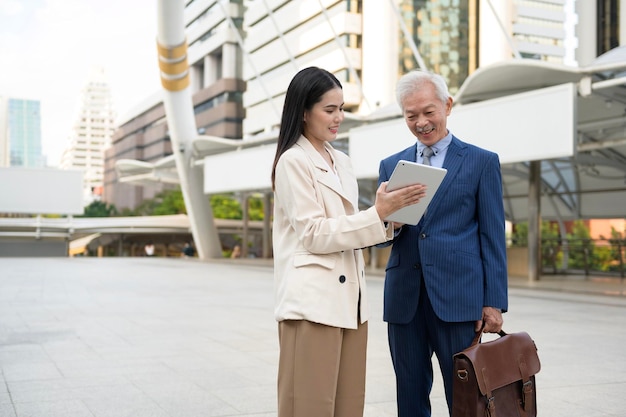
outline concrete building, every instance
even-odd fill
[[[8,98],[6,97],[0,96],[0,167],[8,167],[10,164],[10,152],[9,148],[8,125],[7,127],[8,120],[7,115],[8,117],[7,110]]]
[[[184,15],[188,47],[187,55],[196,125],[200,134],[232,139],[242,139],[242,122],[245,116],[242,97],[245,86],[242,76],[242,54],[239,41],[242,37],[243,5],[241,1],[194,1],[187,4]],[[121,182],[115,167],[116,162],[126,160],[136,160],[151,164],[161,161],[172,152],[161,91],[135,106],[134,110],[120,121],[119,127],[113,136],[111,148],[106,152],[104,201],[114,205],[119,209],[134,209],[145,199],[151,199],[164,190],[179,184],[177,179],[162,177],[156,180]]]
[[[576,28],[576,36],[578,40],[578,47],[576,51],[576,58],[580,66],[587,65],[594,61],[597,57],[621,45],[626,45],[626,2],[623,0],[602,0],[586,1],[580,0],[575,3],[575,8],[579,23]]]
[[[104,182],[104,153],[111,143],[111,138],[115,130],[115,119],[116,115],[113,106],[110,86],[103,68],[94,68],[85,87],[83,88],[75,123],[69,138],[68,144],[61,158],[60,169],[71,169],[84,171],[83,199],[85,205],[101,199]]]
[[[510,1],[471,0],[464,2],[445,2],[434,0],[420,2],[354,1],[325,0],[317,4],[313,2],[276,0],[264,2],[250,1],[244,17],[245,41],[244,77],[248,86],[243,99],[247,114],[244,123],[244,136],[277,130],[285,93],[289,80],[298,69],[312,65],[320,66],[334,73],[344,85],[345,110],[355,115],[367,115],[395,101],[393,93],[398,75],[419,67],[436,71],[446,78],[453,95],[470,74],[479,67],[517,57],[560,63],[574,63],[576,18],[572,18],[575,0],[550,0]]]
[[[398,3],[382,1],[323,0],[319,3],[302,0],[240,1],[220,2],[204,0],[186,3],[184,15],[188,46],[189,71],[196,123],[199,134],[234,139],[275,136],[289,79],[301,68],[314,64],[332,71],[343,83],[347,117],[356,120],[395,105],[394,88],[399,75],[414,68],[422,67],[439,72],[447,78],[452,93],[456,92],[466,78],[481,65],[513,58],[516,54],[547,61],[557,61],[573,54],[575,43],[568,49],[565,35],[573,33],[573,23],[566,20],[567,9],[572,8],[573,0],[510,1],[472,0],[460,3],[429,1],[418,3],[404,0]],[[161,95],[157,94],[137,106],[136,110],[123,119],[106,154],[104,201],[122,209],[133,208],[177,182],[165,176],[156,180],[121,182],[114,164],[121,160],[136,160],[154,164],[172,153]]]
[[[6,167],[11,166],[15,167],[40,168],[45,166],[45,159],[42,154],[41,133],[41,109],[39,100],[22,99],[0,96],[0,167]]]
[[[562,64],[575,65],[574,52],[576,47],[575,30],[577,21],[574,12],[574,0],[518,0],[506,1],[480,0],[480,65],[484,66],[514,56],[521,58],[527,58]]]
[[[513,222],[528,218],[528,192],[539,188],[538,175],[545,164],[544,190],[554,190],[554,194],[545,194],[547,215],[562,218],[595,215],[608,216],[593,200],[579,197],[596,178],[586,176],[588,160],[580,155],[592,145],[617,149],[622,143],[583,144],[591,134],[590,125],[603,116],[594,109],[603,96],[595,91],[612,89],[621,80],[615,79],[606,84],[597,79],[603,69],[622,69],[619,51],[601,59],[611,59],[608,68],[595,60],[588,69],[570,66],[577,47],[575,5],[572,0],[508,1],[472,0],[460,3],[433,1],[416,2],[344,1],[322,1],[322,6],[305,1],[266,0],[244,2],[247,7],[243,19],[244,37],[236,39],[243,54],[243,78],[248,85],[242,99],[246,112],[241,143],[236,151],[217,137],[203,137],[187,131],[174,142],[173,155],[154,162],[119,160],[115,163],[117,173],[124,181],[176,181],[176,175],[192,166],[204,168],[204,194],[243,191],[268,192],[267,174],[273,146],[257,146],[261,140],[272,141],[276,134],[284,92],[291,77],[300,68],[314,64],[330,69],[343,81],[347,113],[336,145],[353,155],[357,176],[365,182],[375,182],[381,130],[387,139],[387,149],[402,146],[403,136],[400,115],[393,96],[395,82],[400,74],[417,67],[435,70],[446,77],[458,104],[451,122],[454,131],[502,155],[508,210]],[[166,99],[172,97],[179,108],[181,94],[167,87],[171,80],[162,68]],[[528,136],[523,120],[534,120],[540,135]],[[188,29],[188,9],[198,2],[171,4],[164,2],[168,7],[185,7],[185,24]],[[529,152],[529,139],[535,140],[544,153]],[[487,132],[473,121],[490,120],[491,126]],[[197,61],[190,56],[191,89],[195,88],[193,64]],[[174,51],[181,39],[176,31],[175,42],[167,45]],[[603,159],[598,161],[612,170],[615,162]],[[494,100],[486,104],[498,112],[488,112],[479,102]],[[167,27],[161,32],[166,40],[174,31]],[[536,118],[540,115],[554,114],[558,119]],[[245,164],[246,170],[233,170],[234,164]],[[190,119],[185,119],[177,128],[189,126]],[[362,192],[366,205],[369,191],[366,187]],[[556,183],[552,169],[564,180]],[[506,142],[496,133],[507,131]],[[183,193],[191,191],[181,181]],[[620,195],[621,188],[616,186],[614,196]],[[168,62],[168,70],[174,71],[173,62]],[[206,79],[206,61],[201,74]],[[581,115],[575,111],[576,106],[584,110]],[[529,100],[534,104],[528,108],[524,100]],[[529,191],[529,177],[535,178]],[[257,149],[243,149],[254,144]]]
[[[312,8],[311,2],[271,0],[245,2],[249,8],[237,18],[229,18],[228,10],[241,12],[241,1],[229,6],[208,1],[178,2],[160,0],[159,54],[163,94],[147,98],[119,132],[120,143],[106,165],[115,176],[111,189],[119,189],[119,184],[146,191],[140,184],[178,184],[200,204],[210,194],[226,192],[261,192],[270,197],[268,175],[277,125],[272,120],[272,106],[254,116],[264,122],[248,132],[244,122],[240,137],[206,135],[207,124],[198,116],[204,90],[196,90],[211,78],[232,69],[224,60],[225,54],[239,58],[230,47],[209,57],[198,58],[223,40],[232,47],[236,43],[242,54],[242,81],[249,84],[242,102],[247,104],[246,122],[256,106],[252,92],[280,104],[281,90],[270,90],[273,72],[270,59],[277,58],[276,66],[292,74],[304,65],[336,65],[350,104],[337,145],[352,155],[357,178],[375,183],[377,164],[381,157],[414,141],[407,132],[393,98],[393,87],[398,75],[413,67],[433,69],[447,75],[456,102],[449,126],[458,135],[501,155],[507,218],[514,222],[530,220],[536,223],[540,215],[561,222],[573,219],[610,218],[624,214],[616,209],[626,194],[623,182],[626,157],[622,125],[624,111],[623,90],[626,47],[619,47],[591,60],[591,64],[574,67],[553,62],[547,57],[522,58],[512,31],[508,31],[500,18],[494,25],[512,54],[490,65],[483,65],[481,51],[485,49],[482,18],[499,15],[492,6],[504,3],[485,0],[470,1],[454,9],[449,2],[421,2],[416,10],[413,3],[329,1],[324,10]],[[619,29],[604,30],[606,17],[620,24],[620,19],[602,11],[616,2],[600,0],[590,17],[596,20],[593,55],[619,40]],[[206,224],[213,224],[211,210],[186,199],[187,208],[197,212],[189,217],[193,235],[209,236],[205,240],[217,240]],[[570,16],[572,1],[508,2],[528,8],[542,2],[563,11],[565,23],[578,21]],[[146,160],[144,140],[149,133],[162,150]],[[567,57],[572,46],[571,25],[564,31],[563,56]],[[270,29],[290,25],[289,19],[298,23],[286,32],[267,33]],[[267,42],[253,50],[249,39],[263,36]],[[212,250],[198,249],[200,257],[213,257]],[[206,32],[202,28],[207,20],[219,23]],[[294,16],[277,14],[295,5]],[[264,22],[272,23],[256,33],[251,29]],[[309,33],[297,31],[312,24],[317,29]],[[114,159],[134,153],[141,156]],[[370,190],[364,189],[362,194],[366,199]],[[381,137],[385,137],[385,147],[380,146]],[[534,121],[529,131],[528,120]]]

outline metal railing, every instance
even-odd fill
[[[541,266],[544,274],[574,274],[615,276],[624,279],[626,274],[625,266],[626,252],[626,239],[601,239],[579,238],[571,238],[567,239],[541,239]]]

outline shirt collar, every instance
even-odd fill
[[[452,133],[448,130],[447,135],[431,147],[433,151],[435,156],[439,154],[439,153],[447,148],[450,144],[452,140]],[[426,146],[422,143],[418,141],[417,144],[417,154],[421,157],[423,154],[423,150]]]

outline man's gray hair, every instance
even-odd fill
[[[400,78],[397,84],[396,91],[396,98],[398,103],[402,109],[404,108],[403,103],[405,98],[409,95],[417,91],[427,83],[434,85],[436,93],[440,100],[445,104],[450,96],[448,88],[445,80],[441,75],[426,71],[418,70],[413,70]]]

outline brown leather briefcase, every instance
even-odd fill
[[[537,417],[535,376],[540,370],[540,363],[534,341],[524,332],[507,334],[502,330],[498,339],[482,343],[480,341],[482,333],[478,332],[471,346],[463,351],[454,355],[453,400],[452,417]]]

